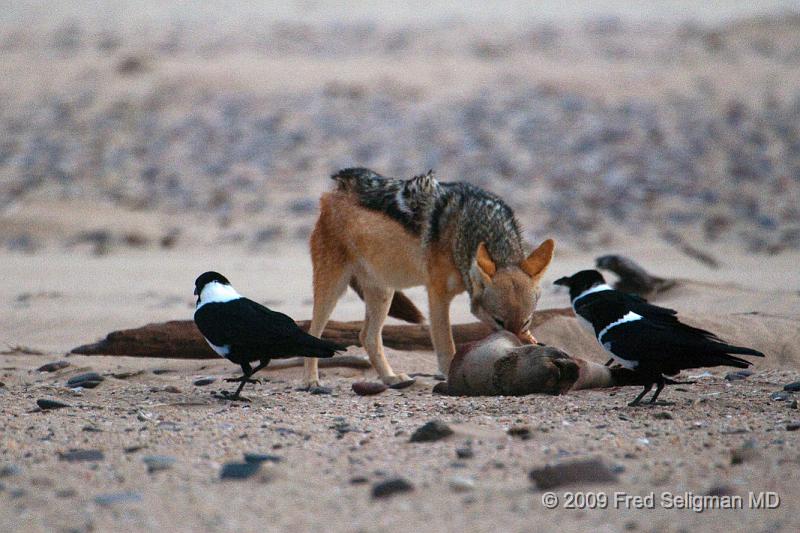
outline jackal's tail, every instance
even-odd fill
[[[424,317],[420,310],[415,305],[402,291],[395,291],[388,314],[392,317],[414,324],[420,324],[424,322]],[[350,287],[357,293],[359,297],[363,299],[363,293],[361,288],[358,284],[356,278],[351,278],[350,283]]]
[[[356,168],[348,168],[340,170],[330,177],[337,182],[337,188],[341,191],[349,191],[358,193],[370,188],[376,180],[381,180],[386,178],[367,168],[358,167]]]

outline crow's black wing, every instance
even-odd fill
[[[683,333],[716,341],[723,342],[714,333],[682,323],[677,316],[677,311],[672,309],[651,304],[641,297],[619,291],[614,290],[600,292],[587,296],[586,306],[590,306],[593,314],[607,313],[611,316],[621,317],[628,312],[631,311],[647,319],[654,324],[660,324],[666,327],[680,329]]]
[[[346,347],[310,335],[304,331],[287,315],[272,310],[245,297],[234,301],[223,303],[207,303],[195,312],[195,321],[202,334],[214,344],[220,346],[230,346],[234,352],[257,356],[276,358],[295,356],[332,357],[336,351],[343,351]]]
[[[675,327],[644,318],[639,320],[623,323],[608,330],[602,337],[602,343],[610,352],[626,360],[640,362],[640,368],[650,368],[669,374],[675,373],[682,369],[705,367],[724,365],[745,368],[752,363],[729,354],[733,353],[763,356],[759,351],[731,345],[694,333],[693,328]]]
[[[242,298],[230,302],[206,304],[196,311],[194,319],[199,329],[210,341],[217,345],[238,344],[260,345],[274,343],[293,338],[302,331],[290,317],[281,313],[273,311],[247,298]]]
[[[346,350],[344,346],[312,336],[300,328],[292,318],[282,313],[270,309],[249,299],[243,298],[243,323],[260,324],[256,328],[241,332],[241,337],[248,345],[244,348],[265,349],[272,357],[295,356],[332,357],[335,352]]]

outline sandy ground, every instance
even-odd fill
[[[795,395],[771,396],[800,378],[800,138],[795,122],[800,113],[800,18],[784,14],[794,2],[660,2],[644,11],[631,2],[542,2],[535,13],[522,1],[467,8],[448,1],[401,9],[394,3],[347,4],[347,13],[325,2],[229,2],[222,10],[207,3],[60,2],[55,5],[23,1],[0,7],[0,529],[6,531],[525,531],[550,529],[606,531],[797,531],[799,412]],[[435,355],[387,350],[394,370],[422,374],[413,387],[372,397],[356,396],[350,385],[375,373],[338,368],[322,371],[331,395],[299,391],[300,370],[265,371],[263,384],[248,387],[251,404],[232,404],[212,397],[236,371],[227,361],[67,356],[69,350],[114,330],[192,316],[194,277],[211,268],[225,273],[242,293],[302,320],[311,316],[311,267],[305,244],[330,171],[355,162],[402,176],[434,166],[445,179],[468,179],[509,199],[531,243],[552,235],[558,242],[556,258],[544,281],[540,308],[565,307],[568,297],[550,282],[592,265],[598,255],[621,252],[660,276],[685,280],[656,303],[676,308],[691,321],[767,353],[745,380],[726,381],[727,368],[685,373],[697,383],[671,387],[662,394],[668,405],[630,409],[634,388],[575,392],[559,397],[450,398],[432,395]],[[559,507],[549,511],[527,474],[532,468],[598,456],[616,473],[617,481],[558,487]],[[599,362],[604,355],[573,319],[558,317],[535,332],[542,341]],[[666,509],[664,493],[743,496],[741,510]],[[221,481],[222,466],[253,452],[278,456],[247,481]],[[436,443],[409,443],[412,432],[432,418],[448,422],[456,434]],[[605,509],[566,509],[566,491],[608,496]],[[372,485],[400,476],[415,490],[384,499],[371,498]],[[348,291],[332,318],[358,321],[364,305]],[[106,377],[95,389],[72,390],[66,380],[90,370]],[[749,493],[774,492],[781,501],[775,509],[749,509]],[[630,509],[615,494],[654,497],[654,508]],[[102,457],[71,463],[62,455],[74,449],[102,451]],[[465,295],[452,306],[453,322],[471,321]],[[39,399],[61,400],[70,407],[38,412]],[[165,470],[149,473],[145,459],[165,455]],[[70,366],[49,374],[35,369],[63,358]],[[716,267],[685,252],[687,243],[711,257]],[[529,428],[528,440],[508,435],[511,427]],[[424,291],[407,291],[424,311]]]

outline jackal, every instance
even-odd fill
[[[310,238],[313,273],[314,302],[310,334],[320,336],[338,300],[350,284],[365,301],[366,312],[360,340],[381,380],[389,386],[410,380],[406,374],[395,374],[384,356],[381,333],[387,315],[421,323],[422,316],[413,304],[399,289],[422,285],[426,286],[430,313],[430,332],[440,371],[446,375],[455,350],[449,319],[449,308],[453,297],[466,290],[469,294],[472,314],[497,330],[508,330],[528,342],[535,342],[529,331],[531,317],[540,296],[539,282],[552,259],[555,241],[547,239],[526,258],[518,224],[511,208],[497,196],[470,184],[459,182],[439,182],[431,172],[407,180],[386,178],[366,168],[343,169],[332,176],[337,188],[321,197],[319,217]],[[309,358],[305,363],[305,385],[312,386],[319,384],[317,361]]]

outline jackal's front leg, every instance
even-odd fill
[[[430,331],[432,343],[437,356],[438,367],[440,372],[446,377],[448,376],[450,364],[456,351],[451,329],[449,314],[449,310],[453,295],[429,287],[428,292],[430,315]]]

